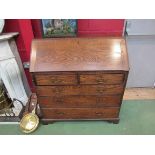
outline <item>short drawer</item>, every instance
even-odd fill
[[[45,74],[41,75],[35,75],[35,81],[37,85],[73,85],[77,84],[77,76],[74,74],[70,74],[62,75],[64,74],[56,75]]]
[[[37,95],[40,96],[49,96],[72,95],[97,95],[114,94],[122,94],[123,92],[123,85],[81,85],[77,86],[38,86],[36,87]]]
[[[72,108],[70,109],[64,108],[62,109],[42,109],[43,117],[43,119],[97,119],[114,118],[118,118],[119,112],[119,108]]]
[[[121,100],[121,95],[114,95],[96,96],[94,95],[90,96],[86,96],[80,95],[82,96],[62,96],[56,97],[58,96],[51,97],[53,96],[42,97],[38,97],[38,101],[39,105],[43,108],[87,108],[104,107],[106,106],[111,107],[116,106],[116,107],[120,106]]]
[[[95,74],[81,74],[80,77],[80,84],[119,84],[123,83],[124,78],[124,74],[118,73],[119,74],[115,73],[111,73],[113,74],[107,73],[99,73]]]

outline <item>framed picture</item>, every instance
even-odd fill
[[[77,26],[77,20],[75,19],[42,19],[42,23],[43,37],[71,37],[76,36]]]

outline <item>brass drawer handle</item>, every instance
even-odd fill
[[[101,116],[105,113],[102,112],[95,112],[96,115]]]
[[[96,79],[96,82],[100,84],[101,84],[105,83],[104,79]]]
[[[55,78],[51,78],[50,81],[51,83],[55,84],[62,83],[62,80]]]
[[[103,93],[105,91],[102,89],[97,89],[97,93]]]
[[[56,112],[56,114],[60,115],[64,115],[66,113],[62,112]]]
[[[62,89],[60,88],[56,88],[52,91],[57,94],[58,94],[62,92]]]
[[[57,98],[56,100],[56,104],[57,103],[63,104],[63,99],[61,98]]]

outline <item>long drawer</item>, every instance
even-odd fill
[[[33,77],[35,78],[36,85],[76,85],[77,83],[77,75],[75,74],[54,74],[56,75],[52,74],[37,74]]]
[[[38,101],[39,105],[43,108],[89,108],[102,107],[109,106],[107,107],[117,106],[115,107],[120,106],[121,100],[121,95],[114,95],[96,96],[95,95],[89,96],[82,96],[84,95],[79,96],[75,95],[77,96],[50,96],[38,97]]]
[[[55,96],[59,95],[57,96],[64,95],[96,95],[113,94],[122,94],[123,92],[123,85],[81,85],[77,86],[37,86],[36,92],[37,90],[37,95],[42,96]]]
[[[119,108],[74,108],[76,109],[72,108],[70,109],[65,108],[61,109],[44,109],[44,108],[42,109],[43,115],[43,119],[97,119],[114,118],[118,118],[119,112]]]
[[[123,83],[124,79],[124,74],[118,73],[100,73],[92,74],[88,74],[84,73],[86,74],[80,74],[80,84],[119,84]]]

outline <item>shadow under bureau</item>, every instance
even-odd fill
[[[62,120],[106,120],[115,123],[119,123],[119,114],[128,75],[129,66],[128,65],[128,59],[125,42],[124,38],[118,37],[100,37],[98,38],[63,38],[41,39],[36,39],[32,41],[30,68],[38,99],[42,114],[42,119],[43,123],[47,123]]]

